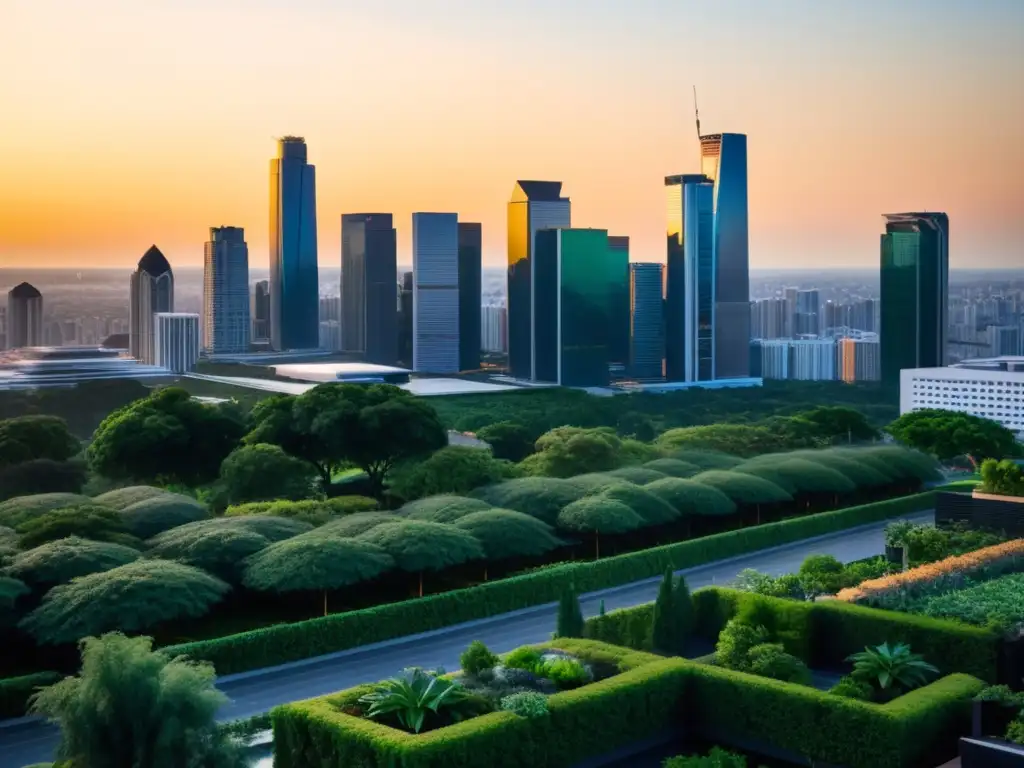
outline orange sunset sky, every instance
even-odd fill
[[[504,262],[505,204],[517,178],[560,179],[573,202],[573,223],[632,236],[632,260],[664,260],[664,175],[697,170],[691,84],[697,85],[703,131],[748,133],[751,267],[875,266],[882,212],[912,209],[945,210],[951,219],[951,259],[953,267],[1024,267],[1020,216],[1024,200],[1024,0],[372,0],[0,0],[0,266],[131,266],[152,242],[177,266],[199,265],[209,225],[244,226],[253,267],[267,266],[268,166],[277,134],[303,134],[317,170],[320,263],[339,265],[341,212],[392,211],[399,231],[399,262],[410,263],[411,211],[457,211],[463,220],[483,222],[486,263]]]

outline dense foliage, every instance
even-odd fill
[[[292,456],[276,445],[257,444],[244,446],[231,453],[220,466],[219,489],[225,504],[239,504],[258,501],[289,500],[293,501],[307,498],[313,494],[317,472],[314,466],[303,460]]]
[[[491,505],[480,499],[451,495],[442,494],[421,499],[407,503],[399,509],[398,513],[412,519],[443,523],[453,522],[471,513],[490,509]]]
[[[67,423],[63,419],[52,416],[38,415],[27,415],[0,421],[0,469],[31,461],[43,459],[55,462],[65,462],[80,451],[79,441],[70,433]]]
[[[1013,461],[1006,459],[999,461],[988,459],[982,463],[980,471],[983,483],[982,490],[987,493],[1011,496],[1024,496],[1024,467]]]
[[[486,449],[462,446],[447,446],[437,451],[425,459],[395,471],[389,491],[400,499],[413,500],[440,494],[464,494],[477,488],[495,483],[513,476],[514,468],[509,462],[496,458]]]
[[[129,533],[141,539],[146,539],[175,527],[209,518],[209,512],[202,504],[191,498],[180,494],[165,493],[135,503],[123,508],[119,513]]]
[[[237,525],[206,526],[201,522],[170,529],[150,539],[148,556],[193,566],[233,584],[241,582],[243,560],[270,546],[270,541],[262,535]]]
[[[133,562],[142,556],[138,550],[119,544],[93,541],[72,536],[43,544],[15,555],[6,570],[8,574],[21,580],[30,586],[47,588],[68,582],[75,578],[105,571]]]
[[[555,536],[550,526],[533,517],[515,511],[492,508],[466,514],[454,522],[455,526],[473,535],[481,544],[487,559],[497,561],[509,558],[535,556],[540,555],[562,546],[563,542]]]
[[[1021,449],[1014,433],[997,422],[965,413],[936,409],[920,409],[902,415],[886,428],[895,439],[908,446],[930,454],[943,461],[967,455],[977,462],[987,458],[999,459],[1019,455]]]
[[[79,460],[65,461],[57,461],[41,458],[10,465],[0,469],[0,501],[19,496],[53,492],[60,492],[76,494],[81,492],[87,481],[87,472],[85,464]]]
[[[395,566],[395,561],[384,549],[371,543],[314,532],[273,544],[250,559],[245,572],[245,585],[254,589],[277,592],[306,591],[326,591],[336,589],[372,579]]]

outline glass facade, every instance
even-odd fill
[[[238,227],[216,227],[210,229],[210,237],[205,245],[204,260],[204,283],[202,329],[202,348],[211,354],[243,353],[249,351],[251,327],[250,310],[248,252],[243,229]]]
[[[131,356],[144,363],[153,364],[155,331],[153,318],[156,313],[168,313],[174,310],[174,279],[170,265],[157,247],[153,244],[146,252],[140,260],[130,279],[129,316],[129,349]]]
[[[538,324],[534,303],[535,276],[531,264],[537,230],[571,226],[571,211],[569,199],[561,197],[561,182],[521,180],[517,182],[507,208],[508,264],[508,288],[507,292],[509,371],[513,377],[524,379],[536,379],[535,362],[535,330]]]
[[[415,371],[431,373],[456,373],[459,368],[459,239],[457,213],[414,213],[412,217],[413,238],[413,367]]]
[[[297,137],[284,137],[278,141],[278,158],[270,160],[270,259],[271,345],[275,350],[314,349],[319,346],[319,305],[315,181],[315,168],[307,163],[307,149],[304,139]]]
[[[948,216],[943,213],[903,213],[886,215],[886,233],[881,236],[881,321],[880,330],[882,382],[898,387],[901,369],[946,366],[946,338],[948,323],[948,249],[949,227]]]
[[[665,349],[663,288],[665,268],[661,263],[633,263],[629,265],[630,337],[629,375],[637,379],[658,379],[664,377],[664,353]]]
[[[630,299],[628,274],[629,262],[629,236],[608,236],[609,247],[613,254],[623,265],[624,273],[628,276],[622,282],[620,287],[612,293],[610,310],[613,321],[611,330],[610,349],[610,359],[613,366],[620,366],[624,368],[628,364],[630,353]]]
[[[396,296],[397,276],[397,255],[396,234],[391,213],[358,213],[341,215],[342,237],[341,306],[342,350],[362,354],[367,362],[392,366],[398,360],[398,314]]]
[[[475,223],[459,222],[458,228],[459,342],[459,369],[463,371],[479,369],[482,344],[481,335],[482,275],[482,233],[481,224]]]

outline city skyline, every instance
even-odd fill
[[[265,161],[272,136],[296,131],[310,141],[310,162],[318,165],[318,261],[334,265],[342,211],[392,210],[398,232],[398,262],[410,263],[412,211],[449,209],[483,225],[483,263],[498,267],[504,258],[507,187],[516,178],[559,178],[574,201],[574,225],[602,227],[631,238],[631,260],[664,262],[662,177],[699,170],[691,86],[696,83],[704,134],[731,130],[749,135],[750,267],[870,266],[877,261],[877,220],[886,210],[943,210],[957,222],[950,241],[951,266],[1011,267],[1022,255],[1012,227],[1015,203],[1024,197],[1024,150],[1014,136],[1024,117],[1021,58],[1013,54],[1024,42],[1024,6],[1012,2],[863,4],[845,7],[787,0],[768,7],[737,0],[703,8],[640,0],[626,11],[612,3],[563,2],[542,30],[532,23],[535,0],[497,8],[466,2],[397,2],[373,10],[312,0],[294,10],[253,2],[239,18],[235,1],[130,4],[103,0],[79,10],[54,0],[13,2],[0,55],[17,63],[19,77],[0,82],[0,101],[23,117],[0,126],[4,144],[17,147],[0,182],[0,266],[130,266],[148,244],[156,241],[176,268],[200,265],[209,222],[230,220],[248,231],[251,266],[267,264]],[[379,83],[356,114],[325,94],[345,87],[353,72],[373,72]],[[206,29],[229,21],[234,34],[203,58],[189,54]],[[559,87],[544,95],[518,87],[541,72]],[[97,12],[113,20],[85,41],[76,32]],[[389,33],[355,35],[347,46],[336,46],[338,30],[383,28]],[[957,157],[956,147],[971,147],[970,160],[953,166],[935,157]],[[559,121],[524,122],[522,115],[557,110]],[[677,50],[678,30],[701,28],[684,50]],[[312,79],[318,87],[301,83],[300,72],[348,73]],[[527,63],[514,54],[525,41],[536,51]],[[887,85],[910,78],[921,85],[910,92]],[[232,92],[232,111],[219,109],[224,92]],[[904,20],[913,20],[917,34],[906,37]],[[275,110],[265,109],[269,91],[276,93]],[[430,20],[446,10],[443,28]],[[199,122],[183,115],[218,115]],[[130,49],[134,67],[121,66]]]

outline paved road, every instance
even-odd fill
[[[232,699],[219,715],[225,721],[260,714],[280,704],[326,694],[358,684],[387,678],[407,666],[457,668],[459,655],[472,640],[481,640],[496,652],[505,652],[521,645],[544,641],[555,629],[555,612],[553,603],[430,632],[366,646],[308,660],[220,678],[217,686]],[[809,554],[831,554],[845,563],[882,553],[884,547],[883,532],[886,523],[878,523],[683,570],[692,589],[731,582],[741,569],[750,568],[773,575],[795,572]],[[0,768],[16,768],[36,762],[51,760],[56,741],[56,729],[36,719],[0,722]],[[608,611],[652,601],[656,596],[660,577],[587,594],[580,599],[585,616],[597,614],[602,598]],[[908,516],[916,522],[932,522],[933,511]]]

